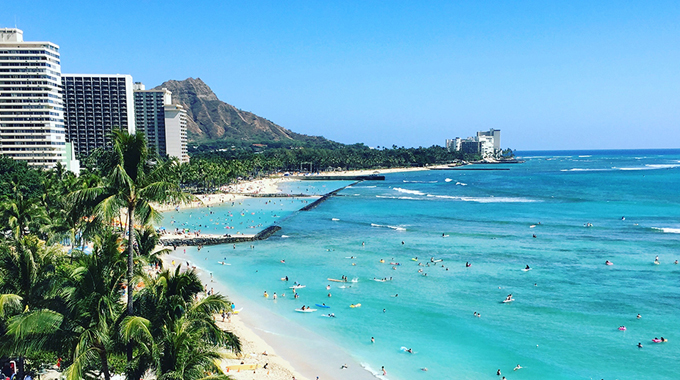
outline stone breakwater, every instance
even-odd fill
[[[178,237],[171,235],[165,235],[160,238],[160,244],[167,246],[188,246],[211,245],[237,243],[264,240],[268,238],[282,228],[274,225],[266,228],[255,235],[246,235],[236,236],[226,235],[222,236],[218,235],[208,235],[193,237]]]
[[[313,202],[307,205],[300,209],[300,211],[308,211],[316,207],[321,203],[325,201],[330,198],[330,197],[335,195],[340,191],[348,187],[354,186],[355,185],[360,182],[362,181],[360,180],[351,184],[335,190],[328,193],[324,195],[320,198]]]

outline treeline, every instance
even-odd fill
[[[372,149],[362,144],[336,146],[332,148],[314,147],[289,147],[283,148],[259,147],[233,148],[193,154],[190,163],[178,166],[175,171],[176,179],[183,185],[199,191],[209,191],[227,184],[239,177],[249,177],[279,172],[294,171],[317,172],[340,170],[376,169],[402,167],[424,167],[429,165],[446,164],[461,160],[477,160],[479,156],[466,155],[460,152],[450,152],[445,148],[439,146],[412,148],[397,147]]]
[[[78,177],[58,167],[48,171],[32,169],[23,163],[0,157],[0,324],[0,358],[17,360],[19,370],[18,379],[58,363],[68,380],[95,379],[110,379],[113,374],[125,374],[127,379],[137,380],[150,375],[158,379],[229,379],[215,363],[224,347],[239,352],[238,337],[218,329],[212,315],[230,307],[228,300],[219,294],[205,295],[203,284],[194,272],[162,269],[160,256],[167,252],[156,248],[159,238],[150,223],[160,216],[150,205],[151,200],[179,202],[189,199],[175,179],[175,162],[154,159],[147,150],[143,135],[116,132],[113,149],[99,155],[93,168],[84,170]]]

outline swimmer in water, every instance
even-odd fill
[[[643,346],[640,341],[637,345],[638,348],[642,348]]]
[[[515,371],[521,369],[522,367],[518,364],[513,370]]]

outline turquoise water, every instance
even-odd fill
[[[387,175],[387,181],[364,182],[348,188],[310,212],[292,212],[301,202],[295,199],[285,211],[256,202],[234,208],[268,215],[286,212],[290,216],[277,222],[283,228],[277,235],[251,249],[241,246],[213,246],[198,252],[186,249],[192,259],[206,264],[215,277],[262,307],[327,337],[353,354],[357,361],[371,368],[387,367],[389,379],[496,379],[497,368],[509,379],[677,379],[680,347],[680,266],[672,263],[680,258],[680,151],[528,152],[525,164],[504,166],[508,171],[425,171]],[[293,309],[322,302],[332,307],[308,314],[296,313]],[[295,280],[305,285],[296,301],[289,287]],[[359,282],[346,284],[326,281],[344,275]],[[270,295],[277,291],[278,300],[261,297],[265,289]],[[664,336],[670,342],[654,344],[652,338]],[[511,292],[515,301],[507,304],[500,302]],[[337,318],[322,318],[321,313],[334,312]],[[414,355],[399,350],[402,346],[414,349]],[[431,257],[444,261],[426,266]],[[226,267],[215,263],[224,259],[232,265]],[[372,279],[388,277],[393,281],[377,282]],[[212,211],[228,212],[230,205]],[[361,308],[349,308],[352,303],[362,303]],[[511,370],[519,363],[523,368],[518,371]],[[652,263],[659,255],[660,265]],[[532,271],[521,271],[528,264]],[[289,283],[279,280],[288,275]]]

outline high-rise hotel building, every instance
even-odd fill
[[[149,147],[154,149],[162,156],[176,157],[182,162],[189,162],[187,147],[187,112],[180,104],[172,104],[172,92],[164,88],[157,90],[145,90],[145,86],[138,82],[134,84],[135,114],[137,128],[145,133]]]
[[[50,42],[24,42],[23,31],[15,28],[0,28],[0,154],[26,162],[33,167],[51,168],[60,163],[69,168],[71,157],[67,156],[63,111],[62,96],[60,92],[61,74],[59,46]]]
[[[68,142],[72,143],[77,156],[82,159],[98,148],[105,148],[111,146],[111,130],[116,129],[126,130],[131,134],[135,133],[135,119],[132,76],[128,75],[113,74],[109,75],[77,74],[63,74],[62,83],[65,108],[64,118],[66,129],[66,137]]]

